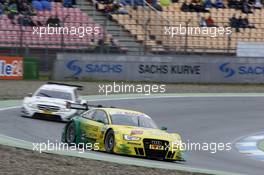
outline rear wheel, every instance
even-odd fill
[[[66,143],[71,144],[75,143],[76,135],[75,127],[74,122],[71,122],[68,126],[66,130],[65,139]]]
[[[114,148],[115,144],[114,130],[113,132],[113,130],[109,130],[111,131],[107,132],[105,139],[105,148],[106,152],[111,153],[113,153]]]

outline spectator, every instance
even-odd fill
[[[32,15],[30,16],[36,15],[36,12],[35,12],[33,7],[29,4],[23,0],[20,0],[18,3],[18,12],[24,15]]]
[[[7,5],[7,15],[9,19],[10,19],[12,24],[15,24],[15,16],[18,14],[17,5],[15,1],[16,0],[10,0],[8,4]]]
[[[228,7],[230,8],[237,9],[241,9],[242,7],[242,5],[240,1],[236,0],[228,0]]]
[[[162,6],[158,4],[154,5],[156,6],[152,6],[158,11],[163,11]]]
[[[94,38],[91,38],[90,43],[89,41],[89,46],[92,50],[96,49],[97,45],[97,40],[96,42]]]
[[[120,46],[118,42],[111,37],[110,36],[109,47],[109,51],[113,53],[119,53],[120,51]]]
[[[210,10],[208,9],[212,8],[212,4],[211,0],[205,0],[204,2],[204,6],[206,10]]]
[[[250,13],[254,13],[251,11],[251,7],[249,3],[248,4],[248,0],[244,0],[242,6],[242,12],[244,13],[248,13],[246,14]]]
[[[101,52],[102,53],[106,52],[107,40],[107,38],[105,34],[103,37],[98,40],[97,45],[98,47],[95,49]]]
[[[199,26],[202,27],[207,27],[207,25],[204,17],[201,17],[199,22]]]
[[[111,4],[115,1],[113,0],[97,0],[98,3],[105,4]],[[126,4],[128,2],[124,0],[121,1],[124,2]]]
[[[185,0],[182,5],[181,7],[181,11],[185,12],[189,12],[190,10],[189,6],[186,0]]]
[[[238,24],[239,28],[245,28],[244,23],[242,16],[239,16],[238,20]]]
[[[0,3],[0,15],[4,14],[4,7],[2,3]]]
[[[72,5],[77,5],[76,0],[72,0]]]
[[[171,4],[171,0],[160,0],[158,5],[157,3],[151,5],[154,7],[157,7],[155,6],[159,5],[163,7],[167,7]]]
[[[105,46],[105,42],[106,38],[104,37],[102,38],[101,38],[98,40],[97,45],[101,47],[104,46]]]
[[[128,14],[128,12],[121,3],[117,4],[119,3],[115,3],[113,6],[113,13],[120,14]]]
[[[67,8],[72,8],[73,6],[73,1],[71,0],[64,0],[63,2],[63,6]]]
[[[231,27],[236,29],[236,32],[239,32],[239,26],[240,28],[239,21],[236,17],[234,13],[232,17],[232,18],[229,19],[230,28]]]
[[[113,5],[112,4],[109,4],[105,5],[103,12],[104,10],[104,13],[109,13],[113,12]]]
[[[209,11],[205,9],[204,4],[202,4],[201,0],[192,0],[191,4],[189,6],[190,11],[193,12],[207,12]]]
[[[116,40],[114,40],[111,36],[110,41],[110,47],[117,48],[119,47],[119,45]]]
[[[146,3],[142,0],[132,0],[132,5],[134,2],[134,5],[140,6],[144,6],[145,4]]]
[[[44,10],[42,4],[39,2],[41,1],[35,0],[32,1],[32,6],[33,6],[35,10],[40,11]]]
[[[44,10],[52,11],[51,10],[52,8],[51,3],[47,0],[41,0],[40,2]]]
[[[217,27],[219,26],[215,25],[215,23],[211,16],[212,15],[208,16],[209,17],[205,20],[207,28],[208,27]]]
[[[8,8],[7,8],[9,12],[18,13],[18,11],[17,4],[15,0],[10,0],[8,4]]]
[[[247,17],[246,16],[243,20],[241,17],[240,21],[241,20],[240,24],[241,22],[241,28],[255,28],[254,25],[250,24]]]
[[[113,2],[112,8],[113,12],[117,12],[121,6],[119,3],[115,2]]]
[[[57,13],[55,16],[53,15],[50,16],[47,21],[46,23],[47,27],[48,25],[52,27],[60,27],[61,26],[61,22],[57,15]]]
[[[22,9],[23,11],[24,3],[28,3],[24,1],[26,0],[18,0],[16,1],[17,3],[17,8],[19,13],[21,13]]]
[[[254,7],[254,8],[259,9],[261,9],[263,6],[260,0],[255,0]]]
[[[26,15],[19,15],[17,21],[19,22],[17,23],[23,26],[38,26],[32,19],[30,16]]]
[[[224,4],[222,0],[216,0],[214,6],[217,8],[225,8]]]
[[[121,6],[119,9],[119,14],[128,14],[128,12],[120,2],[120,6]]]

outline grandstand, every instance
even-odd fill
[[[71,34],[63,35],[56,34],[48,35],[44,35],[40,36],[33,33],[33,26],[22,26],[17,23],[13,24],[6,14],[3,14],[0,19],[1,29],[1,35],[0,42],[2,47],[17,47],[18,44],[23,47],[38,48],[51,48],[58,49],[62,47],[68,49],[72,49],[89,48],[95,42],[104,36],[104,31],[100,31],[99,35],[93,35],[86,37],[79,37],[76,35],[69,35]],[[77,27],[81,26],[85,27],[89,26],[93,28],[98,27],[102,28],[97,24],[86,14],[77,8],[67,8],[63,7],[61,3],[57,2],[57,3],[52,2],[52,7],[53,7],[51,11],[39,11],[36,16],[32,16],[32,21],[38,21],[45,24],[49,17],[53,15],[57,15],[59,19],[63,22],[62,26],[73,27]]]
[[[33,26],[23,26],[17,22],[20,15],[16,15],[15,20],[12,21],[7,14],[0,15],[0,48],[10,51],[15,54],[19,51],[23,54],[34,53],[35,50],[41,49],[45,49],[45,55],[61,51],[88,52],[102,52],[102,49],[98,49],[104,39],[103,46],[110,46],[112,41],[116,41],[115,47],[114,51],[121,53],[134,54],[138,55],[144,53],[196,53],[235,54],[237,43],[241,41],[246,42],[263,42],[264,24],[263,20],[264,14],[264,9],[253,9],[253,13],[245,14],[240,10],[229,8],[227,2],[224,2],[227,8],[217,8],[211,7],[205,12],[184,12],[181,8],[184,2],[179,1],[162,8],[162,11],[158,10],[145,1],[141,1],[142,3],[136,7],[131,5],[126,5],[122,7],[125,13],[110,13],[105,11],[109,4],[93,1],[87,1],[83,0],[77,2],[73,9],[64,7],[62,2],[51,2],[51,10],[38,11],[35,15],[31,17],[33,22],[44,25],[51,16],[57,16],[61,22],[61,26],[66,27],[96,27],[100,28],[99,34],[92,34],[86,37],[80,37],[76,35],[65,34],[45,35],[41,37],[33,33]],[[216,38],[206,36],[187,34],[185,35],[177,34],[173,37],[165,34],[164,28],[171,26],[199,27],[201,17],[206,18],[211,15],[217,27],[230,27],[230,19],[235,14],[238,19],[238,16],[247,17],[253,27],[240,29],[238,33],[236,28],[232,28],[232,34],[220,36]],[[106,51],[111,53],[111,50]]]
[[[245,14],[239,10],[228,8],[212,8],[207,12],[185,12],[181,11],[182,1],[177,3],[173,3],[169,6],[163,9],[163,11],[159,12],[153,8],[148,4],[146,7],[142,6],[135,9],[130,6],[126,6],[127,11],[130,12],[126,15],[120,14],[114,14],[113,19],[117,21],[121,25],[140,41],[146,44],[150,51],[181,52],[204,53],[235,53],[237,43],[241,41],[248,42],[264,42],[264,37],[263,35],[264,23],[263,19],[264,15],[264,9],[255,9],[253,13]],[[254,28],[243,28],[238,33],[234,27],[232,31],[231,35],[218,36],[217,39],[206,36],[188,35],[183,35],[179,34],[172,37],[165,34],[164,27],[167,26],[180,26],[179,25],[191,27],[199,27],[200,16],[206,18],[210,15],[214,20],[217,27],[229,27],[229,19],[235,14],[236,18],[248,16],[248,19]],[[146,19],[150,22],[144,27]]]

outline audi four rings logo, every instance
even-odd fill
[[[225,74],[225,76],[223,77],[228,78],[235,75],[236,71],[232,68],[228,66],[230,63],[224,63],[219,66],[219,70]]]
[[[161,145],[163,144],[161,143],[163,142],[154,140],[153,139],[152,144]]]

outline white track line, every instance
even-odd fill
[[[20,108],[22,106],[12,106],[14,107],[10,107],[0,108],[0,111],[4,111],[7,110]]]

